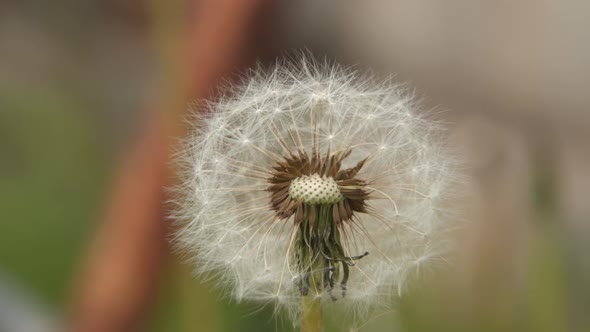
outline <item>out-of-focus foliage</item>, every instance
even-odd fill
[[[20,279],[53,303],[63,303],[71,273],[88,237],[88,230],[99,204],[100,193],[104,188],[105,169],[104,152],[97,143],[97,130],[81,110],[84,106],[80,101],[55,91],[3,91],[0,97],[0,145],[1,149],[0,176],[0,210],[2,214],[0,225],[0,268]]]

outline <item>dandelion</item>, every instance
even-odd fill
[[[275,303],[295,316],[302,315],[319,315],[321,304],[341,304],[360,313],[390,302],[391,298],[400,294],[408,278],[439,259],[446,246],[446,230],[450,229],[446,202],[456,181],[453,159],[446,152],[439,125],[414,111],[416,105],[407,89],[328,63],[320,63],[305,58],[299,61],[280,63],[269,71],[255,70],[241,83],[231,87],[228,94],[194,116],[194,134],[186,140],[180,152],[182,184],[179,188],[179,208],[175,217],[183,222],[176,241],[195,263],[199,272],[216,275],[223,286],[229,289],[237,300],[250,300]]]

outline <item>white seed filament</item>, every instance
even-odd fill
[[[297,200],[303,200],[303,203],[310,205],[327,204],[333,204],[341,201],[345,198],[340,191],[336,182],[332,177],[322,177],[317,174],[314,174],[310,176],[302,176],[295,179],[289,184],[289,194],[292,199]]]

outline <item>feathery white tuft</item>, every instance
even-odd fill
[[[193,260],[199,272],[218,276],[220,284],[229,289],[237,300],[271,301],[297,315],[302,297],[295,281],[302,277],[294,266],[292,246],[295,229],[292,220],[279,220],[270,205],[269,179],[273,166],[290,152],[301,148],[310,153],[314,142],[319,146],[320,154],[351,149],[351,155],[344,160],[343,168],[350,167],[368,157],[358,176],[366,181],[370,199],[366,201],[368,213],[356,213],[353,221],[342,225],[342,244],[347,255],[353,256],[366,251],[370,253],[352,265],[345,296],[334,302],[362,312],[387,303],[402,292],[405,283],[411,275],[440,258],[446,247],[450,216],[446,203],[456,183],[455,161],[446,151],[440,125],[413,111],[416,106],[407,90],[386,81],[382,82],[336,65],[316,62],[305,58],[294,63],[280,63],[270,70],[255,70],[240,84],[234,85],[227,95],[194,115],[194,133],[185,142],[180,152],[181,177],[183,182],[177,189],[179,208],[174,217],[182,224],[176,240],[181,249]],[[312,199],[335,201],[342,198],[340,192],[331,188],[332,198],[321,196]],[[326,303],[333,301],[328,294],[323,294]]]

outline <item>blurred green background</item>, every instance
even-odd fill
[[[285,18],[284,47],[307,45],[350,63],[359,62],[387,71],[400,72],[400,80],[408,80],[449,110],[449,121],[454,122],[451,135],[470,160],[467,171],[473,178],[476,201],[466,219],[472,220],[461,237],[456,265],[418,280],[388,312],[358,327],[362,331],[590,331],[590,265],[586,256],[590,248],[588,200],[590,196],[590,141],[587,136],[589,100],[587,94],[572,94],[590,77],[568,76],[577,81],[564,94],[556,93],[541,107],[547,96],[543,87],[511,95],[512,91],[522,91],[502,84],[511,80],[511,68],[521,68],[517,59],[536,60],[540,66],[527,70],[544,72],[547,87],[565,79],[543,71],[543,65],[557,67],[556,62],[526,56],[539,50],[525,42],[512,62],[479,72],[470,64],[471,76],[453,84],[440,83],[440,73],[452,66],[447,62],[430,64],[431,75],[413,70],[429,60],[422,45],[400,40],[409,54],[394,53],[386,65],[381,57],[357,53],[342,47],[340,34],[351,36],[338,22],[355,14],[348,5],[324,20],[309,13],[325,13],[308,1],[284,3],[277,14]],[[156,57],[149,32],[149,3],[87,0],[43,4],[33,1],[0,4],[0,276],[0,280],[32,300],[31,314],[42,312],[54,316],[57,326],[64,315],[71,295],[71,285],[99,222],[123,148],[129,145],[137,131],[145,92],[157,79]],[[272,308],[253,304],[237,304],[223,297],[210,281],[202,284],[193,279],[182,264],[171,262],[157,300],[145,324],[147,331],[292,331],[289,320],[273,314]],[[534,2],[521,1],[518,8],[495,9],[499,21],[489,20],[486,26],[459,26],[452,35],[508,24],[502,14],[511,13],[514,22],[530,22]],[[543,20],[535,18],[547,34],[515,28],[523,42],[538,39],[551,47],[553,33],[588,44],[569,25],[556,26],[557,32],[546,27],[559,20]],[[587,75],[590,60],[577,58],[589,51],[564,47],[558,63],[565,63],[571,55]],[[567,17],[578,9],[576,1],[566,1],[562,7],[549,9],[549,18]],[[335,311],[327,321],[329,331],[339,331],[349,315]],[[297,20],[303,18],[319,27],[320,36],[313,40]],[[441,43],[433,37],[430,42],[438,48],[461,52],[461,45]],[[505,90],[487,89],[492,71]],[[482,35],[484,39],[509,38],[509,32],[495,29],[497,35]],[[465,58],[477,60],[480,53],[466,50]],[[379,2],[369,1],[363,9],[379,8]],[[590,28],[586,21],[572,21],[580,28]],[[412,51],[420,53],[419,61],[411,63]],[[466,97],[461,94],[468,83],[474,83]],[[365,51],[388,54],[366,46]],[[442,8],[432,5],[433,17]],[[408,2],[402,2],[399,7],[408,11]],[[410,16],[403,27],[413,27]],[[395,35],[389,42],[396,45]]]

